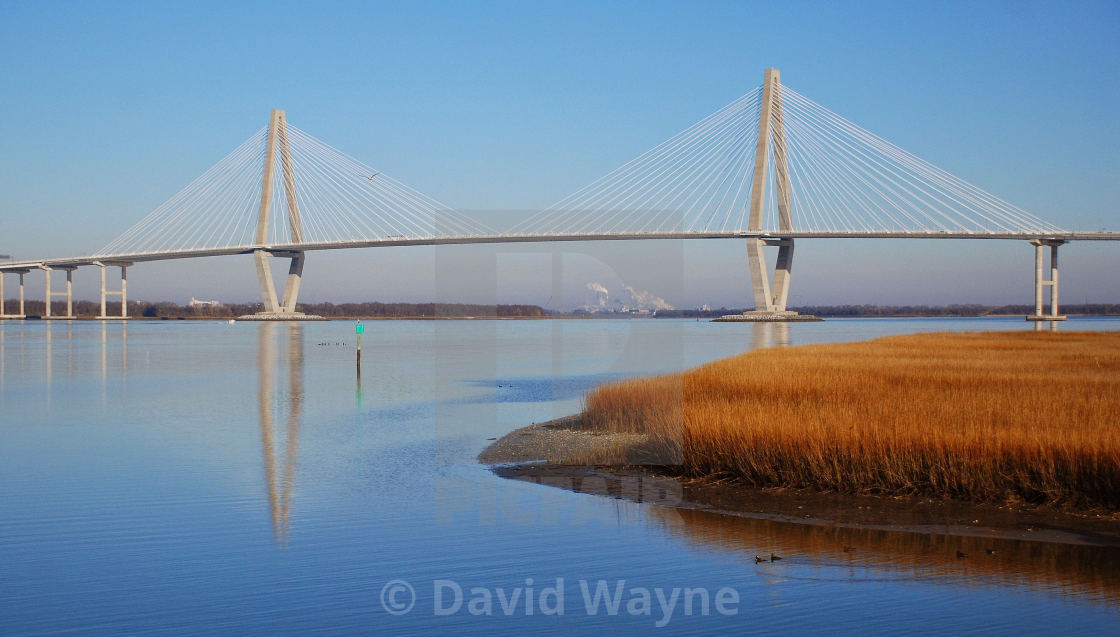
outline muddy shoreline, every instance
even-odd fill
[[[575,491],[743,518],[816,526],[1000,540],[1009,540],[1120,548],[1120,520],[1117,516],[1088,513],[1069,513],[1045,508],[961,502],[906,496],[850,495],[790,489],[761,489],[726,483],[691,482],[675,479],[664,467],[582,465],[569,463],[567,459],[610,445],[633,442],[634,434],[605,434],[581,429],[578,415],[526,426],[501,437],[480,453],[478,459],[500,477],[532,482]]]

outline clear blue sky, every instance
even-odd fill
[[[264,124],[270,108],[285,108],[292,124],[460,210],[544,208],[755,87],[767,66],[779,67],[787,85],[908,150],[1054,223],[1072,229],[1120,229],[1120,4],[1112,2],[767,3],[761,2],[472,2],[468,3],[0,2],[0,252],[23,258],[93,253],[185,185]],[[560,291],[564,306],[578,305],[587,281],[646,289],[678,305],[748,305],[746,262],[741,241],[563,246],[563,290],[552,290],[551,246],[383,249],[310,256],[304,300],[486,300],[543,303]],[[799,243],[791,303],[881,303],[1030,302],[1033,255],[1023,242],[805,242]],[[137,266],[130,274],[131,297],[253,299],[258,294],[250,260],[224,259]],[[1063,295],[1067,301],[1120,302],[1120,244],[1063,247]],[[93,298],[94,270],[77,272],[80,295]]]

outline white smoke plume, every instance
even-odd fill
[[[615,309],[625,306],[635,310],[641,309],[652,310],[673,310],[673,306],[668,303],[663,299],[647,291],[641,291],[629,286],[623,286],[629,297],[628,303],[621,298],[611,299],[607,288],[598,282],[590,282],[586,284],[586,288],[593,293],[595,298],[587,308],[597,307],[605,310],[609,305]]]
[[[631,298],[631,304],[640,309],[661,310],[673,310],[673,306],[668,303],[663,299],[652,294],[646,291],[639,291],[630,286],[624,286]]]
[[[602,285],[598,283],[594,282],[589,282],[586,286],[588,289],[601,294],[605,296],[609,294],[608,290]]]
[[[598,306],[600,308],[605,307],[609,298],[609,292],[604,286],[596,282],[590,282],[586,284],[587,289],[591,290],[592,292],[596,293]]]

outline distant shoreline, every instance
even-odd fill
[[[601,308],[561,311],[536,305],[514,304],[428,303],[399,303],[361,302],[300,304],[297,311],[333,320],[424,320],[589,319],[606,320],[685,319],[708,320],[731,314],[740,314],[748,309],[741,308],[637,310],[625,311]],[[1021,305],[986,306],[953,304],[941,306],[915,305],[844,305],[791,307],[796,311],[826,319],[847,318],[972,318],[1015,318],[1035,313],[1033,306]],[[143,320],[228,320],[257,313],[263,309],[260,303],[226,303],[208,302],[183,305],[169,302],[151,302],[140,299],[128,303],[128,318]],[[1061,306],[1062,314],[1072,317],[1120,318],[1120,303],[1071,303]],[[75,300],[71,307],[76,320],[97,320],[101,312],[100,302]],[[27,300],[25,310],[28,319],[41,318],[46,310],[42,301]],[[66,314],[65,302],[52,301],[52,314],[57,317]],[[4,310],[15,311],[14,299],[6,299]],[[119,304],[110,303],[107,308],[110,314],[119,313]]]
[[[469,316],[435,316],[427,315],[405,316],[376,316],[355,315],[322,317],[324,321],[445,321],[462,320],[533,321],[557,320],[562,321],[605,320],[617,321],[624,320],[670,319],[687,320],[693,317],[610,317],[598,315],[500,316],[487,315]],[[827,320],[882,319],[1020,319],[1025,315],[1015,314],[990,314],[981,316],[909,315],[826,316],[821,318]],[[130,315],[123,320],[146,322],[177,321],[212,321],[219,322],[238,321],[238,316],[207,316],[191,315],[154,317]],[[28,315],[24,318],[4,317],[0,322],[17,320],[38,321],[48,322],[64,320],[83,321],[105,321],[122,320],[119,316],[113,316],[102,318],[91,315],[76,315],[71,318],[61,318],[57,315],[48,318],[38,315]],[[1064,313],[1070,318],[1120,318],[1120,314],[1086,314]],[[706,321],[710,319],[700,318],[697,320]]]
[[[260,321],[240,321],[239,317],[229,316],[165,316],[157,317],[129,316],[124,318],[111,316],[106,318],[79,315],[72,318],[46,317],[29,315],[23,319],[6,318],[2,320],[22,320],[47,322],[71,320],[78,321],[105,321],[122,320],[146,322],[184,321],[239,322],[262,322]],[[322,319],[326,321],[358,321],[429,320],[435,321],[446,320],[544,320],[570,317],[553,317],[547,316],[537,317],[495,316],[347,316],[332,316]]]

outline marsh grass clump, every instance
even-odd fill
[[[672,464],[683,477],[730,480],[756,487],[790,487],[854,493],[910,494],[979,501],[1013,501],[1120,512],[1120,334],[1095,332],[1009,332],[1003,333],[929,334],[889,337],[861,343],[805,346],[754,351],[678,374],[613,383],[593,390],[584,401],[583,426],[602,431],[647,434],[641,449],[614,449],[599,462]]]

